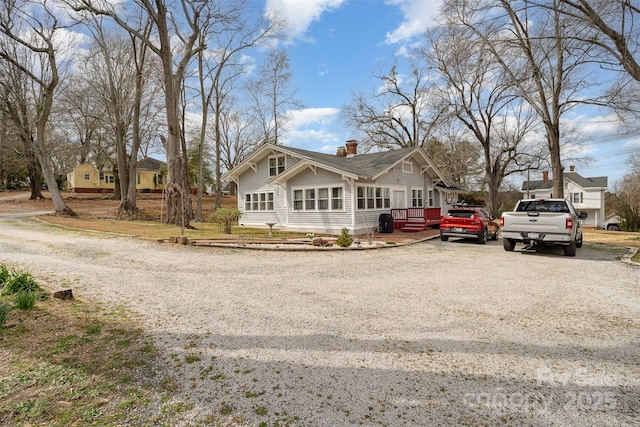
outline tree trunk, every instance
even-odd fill
[[[43,178],[40,165],[32,147],[33,147],[33,143],[30,141],[23,141],[23,143],[27,160],[27,170],[29,178],[31,195],[30,196],[30,200],[38,200],[43,199],[42,190],[43,182]]]

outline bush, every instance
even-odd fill
[[[212,221],[215,223],[222,224],[225,234],[232,234],[231,229],[232,225],[237,223],[242,213],[236,208],[217,208],[213,213],[212,217]]]
[[[43,292],[41,288],[30,274],[26,272],[20,273],[13,271],[10,275],[9,279],[7,280],[3,289],[2,290],[2,295],[12,295],[16,294],[21,291],[31,292],[38,293]]]
[[[0,304],[0,327],[4,324],[10,312],[10,308],[7,304],[1,303]]]
[[[351,237],[347,228],[345,227],[346,228],[342,228],[340,236],[336,239],[336,244],[341,247],[346,247],[350,246],[353,242],[353,238]]]
[[[36,301],[38,297],[38,293],[29,291],[20,290],[16,293],[15,302],[16,307],[21,310],[28,310],[32,309],[35,305]]]

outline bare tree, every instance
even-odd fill
[[[159,57],[162,65],[167,128],[166,149],[168,165],[167,204],[167,222],[188,228],[193,215],[190,190],[186,144],[183,137],[180,115],[180,100],[187,67],[195,55],[206,46],[202,43],[197,43],[203,32],[215,19],[224,17],[214,10],[215,3],[196,0],[180,0],[175,3],[169,3],[162,0],[143,0],[129,5],[129,11],[148,16],[154,27],[149,35],[138,25],[139,19],[128,21],[128,14],[117,6],[107,1],[97,0],[66,0],[79,13],[88,12],[95,15],[107,16],[120,26],[142,42]]]
[[[617,69],[621,67],[635,80],[640,82],[640,67],[638,46],[640,42],[640,28],[637,21],[640,17],[640,7],[629,0],[559,0],[567,8],[561,8],[561,12],[579,20],[585,23],[596,32],[579,36],[581,41],[592,47],[597,47],[600,52],[605,51],[611,59],[607,61],[602,56],[598,56],[598,62],[613,69]],[[546,2],[531,1],[532,4],[547,7]]]
[[[528,106],[524,105],[514,88],[509,77],[505,77],[502,67],[493,61],[492,53],[478,37],[457,25],[443,25],[430,33],[431,49],[422,51],[443,82],[439,91],[440,104],[446,105],[448,113],[461,122],[470,133],[471,139],[479,143],[483,153],[484,181],[488,188],[487,207],[490,213],[498,215],[498,193],[504,179],[509,175],[527,170],[527,165],[519,166],[517,162],[521,152],[532,149],[524,144],[527,136],[536,126],[536,117]]]
[[[630,231],[634,232],[640,230],[640,154],[637,152],[630,156],[628,163],[629,168],[627,172],[620,181],[616,185],[616,206],[617,212],[623,219],[622,226],[625,231]]]
[[[247,86],[249,93],[253,100],[251,109],[255,118],[261,126],[263,131],[263,143],[278,144],[281,131],[286,125],[287,119],[286,111],[291,108],[304,108],[303,103],[296,99],[297,90],[291,87],[292,74],[287,50],[281,49],[271,51],[261,66],[258,74],[258,78],[250,81]]]
[[[373,78],[381,83],[373,93],[367,95],[360,92],[353,95],[351,103],[343,109],[343,115],[350,127],[359,131],[365,136],[362,142],[365,147],[381,149],[390,149],[411,146],[423,146],[433,137],[433,133],[444,113],[441,107],[433,102],[433,96],[430,92],[434,84],[430,77],[427,66],[418,55],[408,59],[408,74],[402,74],[397,59],[387,74],[376,74]]]
[[[493,58],[502,68],[504,75],[509,78],[520,96],[530,105],[539,117],[544,128],[553,176],[553,195],[558,198],[564,195],[561,134],[562,115],[580,103],[600,104],[598,99],[590,99],[586,94],[586,89],[595,86],[596,82],[590,80],[585,68],[591,62],[585,51],[577,46],[576,36],[582,30],[579,26],[567,25],[566,17],[560,10],[560,0],[552,0],[547,8],[531,8],[527,1],[514,1],[502,0],[498,3],[489,1],[449,0],[445,8],[450,24],[463,27],[480,40],[492,54]]]
[[[29,2],[28,6],[22,1],[4,0],[0,4],[0,61],[24,74],[32,84],[31,101],[33,103],[35,136],[32,141],[33,149],[40,164],[44,179],[50,192],[56,213],[60,215],[74,215],[73,211],[66,205],[58,188],[52,163],[46,141],[46,128],[51,111],[56,88],[60,80],[60,68],[65,66],[60,57],[64,55],[60,43],[56,44],[55,37],[63,27],[47,3]]]

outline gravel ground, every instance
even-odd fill
[[[224,425],[369,426],[504,425],[521,426],[637,426],[640,415],[640,268],[619,261],[625,250],[585,243],[575,258],[564,257],[561,250],[503,252],[501,240],[481,245],[460,241],[431,241],[384,250],[312,252],[251,251],[221,248],[200,248],[154,243],[127,238],[63,231],[29,219],[0,218],[0,262],[26,266],[32,274],[72,284],[74,295],[128,308],[142,315],[148,334],[154,337],[165,358],[157,376],[172,375],[182,379],[173,399],[194,404],[179,422],[184,426],[213,414]]]

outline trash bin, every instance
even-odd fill
[[[381,233],[391,233],[394,231],[393,222],[393,218],[391,214],[387,213],[380,214],[378,231]]]

